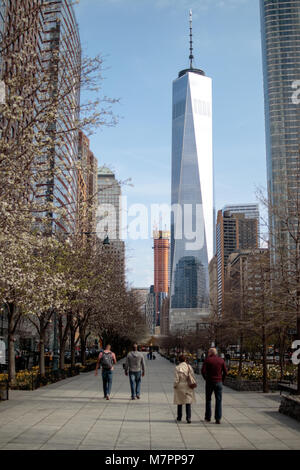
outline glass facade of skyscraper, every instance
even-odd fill
[[[262,46],[264,81],[266,134],[268,190],[271,203],[276,207],[284,206],[291,195],[299,193],[299,178],[300,114],[300,104],[293,98],[295,94],[295,87],[300,79],[300,0],[260,0],[261,16]],[[274,216],[270,219],[273,234],[278,225]]]
[[[55,205],[66,209],[67,215],[61,219],[54,214],[56,225],[65,230],[74,231],[75,227],[77,203],[77,177],[76,162],[78,158],[78,131],[75,124],[79,117],[80,95],[80,84],[81,48],[79,31],[72,2],[68,0],[56,0],[46,6],[44,14],[44,39],[43,44],[45,57],[51,58],[50,53],[56,49],[59,54],[59,65],[56,79],[62,98],[58,108],[56,130],[63,136],[55,148],[55,167],[61,171],[55,173],[52,190]]]
[[[209,302],[209,292],[208,263],[213,254],[213,176],[212,153],[212,83],[210,78],[205,76],[201,70],[189,69],[180,73],[178,79],[173,82],[173,116],[172,139],[172,203],[171,224],[171,306],[170,319],[172,323],[172,309],[192,309],[207,310]]]

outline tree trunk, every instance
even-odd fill
[[[14,339],[14,335],[18,321],[16,313],[16,308],[13,303],[9,303],[7,306],[8,330],[8,381],[10,385],[15,379],[16,375],[15,356]]]
[[[60,348],[59,357],[59,368],[62,369],[65,367],[65,351],[69,328],[70,326],[70,316],[68,313],[67,318],[67,322],[64,329],[63,321],[63,317],[61,314],[59,317],[59,350]]]
[[[70,326],[70,340],[71,346],[70,344],[71,352],[71,367],[75,367],[76,360],[75,359],[75,335],[76,329],[72,322]]]
[[[284,338],[280,337],[282,336],[280,335],[279,356],[280,370],[280,380],[282,381],[284,377],[284,361],[285,347],[285,343]]]
[[[82,365],[85,365],[86,363],[86,355],[85,351],[86,349],[86,338],[84,332],[85,331],[81,331],[80,333],[80,337],[81,353],[81,361]]]
[[[238,376],[240,377],[242,373],[243,359],[243,346],[244,342],[243,333],[241,333],[240,338],[240,350],[239,359]]]
[[[65,345],[66,341],[63,341],[61,342],[60,343],[59,363],[59,367],[60,369],[64,369],[65,365]]]
[[[10,323],[9,321],[8,328],[8,378],[9,384],[15,380],[16,373],[15,362],[14,336],[11,330]]]
[[[300,395],[300,362],[297,367],[297,394]],[[297,337],[300,341],[300,314],[298,311],[297,320]]]
[[[268,393],[269,391],[268,376],[267,361],[267,343],[265,331],[265,327],[263,325],[262,332],[262,345],[263,349],[262,353],[263,359],[263,391],[264,393]]]
[[[44,342],[45,334],[44,330],[41,329],[39,345],[39,371],[42,376],[46,375],[45,374],[45,346]]]

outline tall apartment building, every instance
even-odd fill
[[[254,203],[253,204],[249,203],[251,204],[241,204],[225,205],[223,209],[223,212],[227,212],[230,216],[233,214],[244,214],[245,218],[252,219],[257,219],[259,222],[259,205]]]
[[[6,44],[10,43],[8,48],[2,45],[1,62],[1,79],[6,85],[7,97],[11,96],[11,78],[17,72],[22,79],[15,91],[24,98],[31,83],[32,92],[27,101],[28,107],[22,121],[10,126],[2,122],[2,138],[8,137],[5,133],[9,132],[12,141],[21,136],[24,128],[38,116],[38,123],[30,124],[34,132],[42,132],[44,147],[36,152],[35,166],[44,165],[44,177],[35,182],[34,175],[28,183],[37,203],[45,205],[45,211],[39,210],[52,232],[61,231],[73,232],[76,226],[77,194],[78,181],[76,167],[78,155],[78,133],[75,129],[79,111],[80,93],[81,49],[79,32],[71,0],[54,0],[50,2],[39,0],[2,0],[0,12],[0,27]],[[52,203],[56,209],[65,209],[65,214],[58,215],[58,211],[49,208]],[[43,114],[43,110],[48,104],[53,107]],[[35,74],[28,67],[28,62],[35,67]],[[54,113],[53,118],[49,118],[50,112]],[[23,60],[19,60],[23,53]],[[38,80],[38,86],[34,80]],[[40,134],[37,140],[42,138]]]
[[[139,305],[140,311],[143,318],[146,318],[146,310],[147,300],[149,292],[149,288],[145,287],[141,288],[131,288],[130,291],[132,295],[136,298]]]
[[[190,11],[190,67],[180,72],[178,77],[173,83],[172,150],[172,174],[171,197],[172,207],[177,209],[177,213],[171,212],[171,264],[170,311],[170,330],[175,329],[186,322],[190,324],[193,320],[196,326],[197,317],[208,314],[209,294],[208,264],[213,254],[214,245],[213,192],[212,122],[212,80],[201,70],[193,67],[192,33],[191,15]],[[191,238],[190,233],[192,229],[197,231],[197,237]]]
[[[111,240],[119,240],[121,232],[121,187],[115,176],[114,172],[105,166],[99,168],[97,177],[98,185],[98,202],[97,225],[98,236],[102,238],[107,232]]]
[[[169,334],[169,315],[170,303],[170,299],[171,298],[167,297],[163,299],[161,308],[161,312],[160,331],[160,335],[163,336],[168,336]]]
[[[61,169],[59,173],[54,172],[53,179],[46,183],[46,192],[57,205],[65,208],[68,214],[64,217],[58,217],[55,213],[51,214],[53,218],[53,231],[58,227],[64,230],[73,231],[76,227],[77,197],[77,177],[76,164],[78,157],[78,131],[74,131],[79,114],[80,94],[80,88],[79,76],[81,64],[81,48],[79,30],[71,0],[54,0],[48,4],[44,12],[44,34],[43,47],[44,57],[51,65],[51,54],[59,54],[58,70],[54,69],[53,78],[56,88],[55,93],[60,88],[65,91],[65,95],[58,105],[57,114],[58,118],[55,123],[56,131],[61,134],[60,145],[54,142],[53,154],[54,162],[49,163],[56,165]]]
[[[78,210],[77,208],[78,228],[79,232],[88,235],[88,238],[95,239],[94,234],[96,230],[97,193],[97,160],[90,148],[90,142],[86,135],[81,131],[79,131],[78,158],[80,164],[78,168],[78,181],[77,185],[78,191],[77,198]]]
[[[98,239],[103,240],[107,235],[109,238],[110,246],[110,250],[118,256],[123,267],[125,270],[125,244],[123,240],[121,240],[122,229],[121,200],[121,187],[113,171],[106,167],[103,166],[99,168],[97,178],[98,204],[96,223],[97,225],[96,230]]]
[[[154,253],[154,283],[155,305],[155,326],[159,328],[161,321],[161,311],[163,299],[167,297],[169,290],[169,262],[170,240],[170,232],[168,231],[157,230],[153,232],[154,247],[153,245]]]
[[[221,314],[224,300],[225,271],[229,256],[231,254],[243,249],[254,249],[259,247],[258,230],[259,218],[246,218],[245,214],[241,212],[236,213],[222,209],[218,211],[217,220],[216,233],[217,251],[216,249],[217,263],[217,297],[218,313]]]
[[[156,322],[156,296],[154,290],[154,286],[153,284],[150,288],[146,298],[145,311],[146,322],[149,332],[153,335],[155,334]]]
[[[266,143],[267,165],[267,177],[269,200],[277,211],[280,207],[288,207],[288,201],[296,197],[299,204],[300,191],[299,183],[300,167],[300,135],[299,131],[300,125],[299,83],[300,75],[300,0],[260,0],[262,53],[263,63],[265,110]],[[271,232],[270,237],[270,248],[274,261],[279,243],[287,247],[292,244],[291,238],[285,232],[278,217],[271,214],[270,221]]]
[[[263,294],[264,284],[269,277],[270,261],[270,256],[268,248],[258,248],[253,250],[241,250],[237,253],[232,253],[229,257],[226,269],[226,291],[234,298],[230,300],[230,316],[234,313],[240,317],[242,314],[254,314],[261,310]],[[234,305],[232,303],[233,299]]]
[[[210,313],[213,314],[217,312],[218,300],[218,280],[217,259],[217,255],[215,255],[211,260],[209,264],[209,275],[210,297]]]

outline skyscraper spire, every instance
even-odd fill
[[[192,10],[190,10],[189,13],[190,32],[190,54],[189,58],[190,62],[190,69],[193,69],[193,58],[194,60],[193,51],[193,46],[192,29]]]

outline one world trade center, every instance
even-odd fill
[[[190,11],[190,67],[180,72],[178,77],[173,83],[172,144],[172,173],[171,198],[172,202],[171,223],[170,308],[169,323],[170,331],[193,327],[208,313],[209,305],[209,285],[208,264],[213,255],[214,247],[214,217],[213,174],[212,129],[212,80],[201,70],[193,67],[192,27],[192,15]]]

